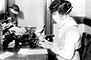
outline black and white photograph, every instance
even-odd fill
[[[0,0],[0,60],[91,60],[91,22],[91,0]]]

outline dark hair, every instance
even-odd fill
[[[58,12],[61,14],[66,14],[70,13],[73,7],[72,6],[70,2],[68,1],[64,1],[60,6],[59,4]]]
[[[61,3],[66,0],[53,0],[58,2]]]
[[[52,13],[56,11],[57,11],[61,14],[69,14],[67,13],[71,12],[72,8],[72,6],[70,2],[68,1],[64,1],[58,2],[58,0],[57,1],[53,1],[50,6],[49,8],[51,12]],[[59,1],[60,1],[61,0],[59,0]]]
[[[59,5],[62,3],[61,0],[54,0],[49,7],[51,13],[52,13],[58,10]]]
[[[20,9],[18,5],[14,4],[8,7],[11,8],[18,12],[20,12]]]

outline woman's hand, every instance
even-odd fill
[[[52,42],[47,41],[44,37],[45,36],[41,36],[40,38],[39,36],[39,46],[45,48],[50,49],[51,45],[52,47]]]
[[[45,48],[50,49],[51,45],[52,46],[48,41],[43,40],[39,42],[39,46]]]

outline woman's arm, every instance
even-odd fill
[[[64,48],[60,49],[59,47],[58,49],[57,43],[53,42],[53,43],[46,40],[43,40],[39,43],[41,47],[46,48],[51,50],[56,54],[65,59],[70,59],[74,56],[75,46],[75,42],[79,40],[80,36],[78,32],[72,31],[71,31],[67,33],[66,33],[65,38],[64,42],[65,40]]]
[[[71,59],[73,57],[75,49],[75,41],[78,41],[80,37],[79,33],[74,31],[72,31],[68,32],[65,36],[65,41],[64,48],[63,49],[59,49],[57,46],[57,44],[52,44],[55,46],[51,47],[51,50],[61,57],[62,57],[66,59]]]

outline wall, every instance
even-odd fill
[[[88,22],[89,25],[91,25],[90,20],[91,22],[91,0],[87,0],[86,3],[86,10],[85,8],[86,17],[90,19]],[[91,34],[91,26],[85,26],[85,31]]]
[[[21,26],[26,26],[37,27],[41,28],[39,27],[43,27],[44,21],[44,0],[40,0],[36,1],[37,0],[15,0],[15,2],[18,6],[19,5],[21,11],[18,19],[18,24]]]
[[[46,24],[45,30],[45,34],[50,35],[52,35],[53,31],[53,23],[51,22],[53,22],[51,13],[49,7],[52,1],[53,0],[45,0],[45,26]]]
[[[15,3],[15,0],[8,0],[8,4],[11,5]]]
[[[73,8],[71,14],[73,16],[85,16],[85,8],[86,0],[67,0],[70,1],[72,4]]]
[[[87,17],[91,19],[91,0],[87,0],[86,3],[86,10],[85,8],[86,12],[85,10],[86,16]]]
[[[73,9],[71,13],[72,16],[82,16],[87,17],[91,19],[91,0],[67,0],[70,1],[72,3],[73,7]]]
[[[5,12],[6,5],[6,1],[8,0],[0,0],[0,13],[4,12],[3,13]]]
[[[2,25],[1,21],[4,20],[1,18],[2,16],[3,18],[2,13],[5,13],[6,8],[7,0],[0,0],[0,14],[1,14],[0,19],[1,19],[3,20],[0,20],[0,50],[2,47],[2,26],[1,23]]]

